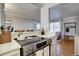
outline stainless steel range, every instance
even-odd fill
[[[33,55],[31,56],[35,55],[35,52],[42,49],[47,46],[49,45],[50,47],[51,43],[51,39],[44,38],[38,37],[34,37],[31,39],[27,39],[27,38],[23,40],[17,40],[17,42],[21,45],[20,54],[22,56],[28,56]],[[50,52],[50,51],[49,50],[49,52]]]

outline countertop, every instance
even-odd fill
[[[18,40],[16,40],[21,46],[25,46],[28,45],[26,46],[39,43],[49,40],[50,39],[38,37],[34,37],[30,39]]]
[[[2,55],[9,52],[14,51],[21,48],[21,46],[14,40],[12,40],[12,42],[1,44],[0,45],[0,55]]]
[[[54,37],[55,35],[55,33],[49,33],[45,35],[38,35],[40,34],[36,35],[39,37],[50,38]]]
[[[12,40],[12,42],[1,44],[0,45],[0,55],[2,55],[9,52],[14,51],[21,48],[21,45],[14,40]],[[29,36],[33,34],[33,35],[37,35],[38,37],[51,38],[54,36],[56,35],[53,33],[49,34],[49,33],[46,35],[41,35],[38,33],[34,33],[36,34],[30,33],[31,34],[28,33],[29,34],[26,33],[25,32],[26,35],[24,37],[27,36],[28,36],[28,34],[30,35]],[[22,37],[23,39],[23,35]],[[20,37],[19,39],[21,39]]]

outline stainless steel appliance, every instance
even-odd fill
[[[31,56],[29,55],[35,56],[35,52],[46,47],[47,46],[51,44],[51,42],[50,44],[51,40],[46,38],[36,37],[34,37],[31,39],[18,40],[16,41],[21,45],[20,54],[22,56]]]

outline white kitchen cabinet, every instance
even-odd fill
[[[48,46],[43,49],[36,52],[36,56],[49,56],[49,46]]]
[[[10,52],[6,53],[0,56],[20,56],[20,49]]]
[[[44,56],[49,56],[49,46],[48,46],[46,47],[45,47],[43,51],[44,51]]]
[[[56,56],[56,50],[57,52],[56,48],[57,50],[56,45],[51,45],[50,51],[51,49],[50,53],[51,55],[50,56]],[[43,51],[44,51],[44,56],[49,56],[49,47],[48,45],[47,47],[45,47]]]
[[[36,52],[36,56],[43,56],[43,50],[43,49]]]

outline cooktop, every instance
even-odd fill
[[[27,39],[21,40],[15,40],[22,46],[27,45],[38,42],[45,40],[47,38],[36,37],[34,37],[30,39],[25,38]]]

